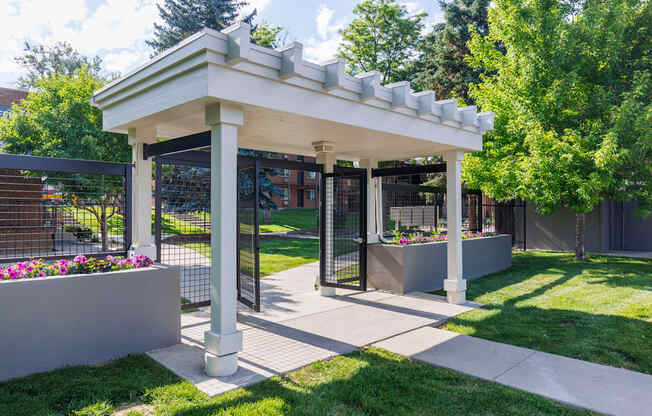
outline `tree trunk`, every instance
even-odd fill
[[[102,251],[104,252],[108,251],[108,240],[106,206],[103,204],[101,204],[101,217],[100,219],[101,233]]]
[[[263,222],[266,223],[271,223],[272,221],[272,210],[269,208],[265,208],[263,211]]]
[[[469,231],[482,231],[478,225],[477,206],[477,200],[478,196],[473,195],[468,196],[469,200]]]
[[[576,260],[585,260],[585,213],[577,213],[576,216],[576,239],[575,256]]]

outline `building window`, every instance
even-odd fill
[[[280,176],[285,177],[289,177],[290,175],[290,170],[288,169],[282,169],[280,175]]]
[[[311,201],[315,200],[315,196],[316,196],[315,190],[307,190],[306,199]]]
[[[281,199],[285,201],[289,200],[289,192],[288,188],[281,188]]]
[[[316,172],[311,171],[307,173],[309,174],[307,175],[308,179],[314,180],[316,177]]]

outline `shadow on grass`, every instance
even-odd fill
[[[515,255],[511,269],[469,283],[468,298],[486,304],[483,308],[465,313],[454,318],[445,325],[446,329],[482,338],[599,363],[652,374],[652,316],[652,261],[646,260],[591,256],[587,262],[576,262],[569,254],[536,252]]]
[[[0,411],[11,416],[65,414],[99,415],[110,414],[110,405],[139,400],[152,404],[162,414],[173,416],[243,415],[446,415],[454,414],[515,415],[549,414],[553,415],[577,415],[585,413],[524,392],[443,369],[430,367],[381,350],[367,349],[325,361],[315,363],[300,370],[212,398],[208,397],[143,355],[129,357],[102,368],[77,367],[39,375],[0,384]]]

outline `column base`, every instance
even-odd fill
[[[233,375],[237,372],[238,366],[237,353],[221,356],[217,356],[206,351],[205,356],[205,371],[208,376],[213,377],[224,377]]]
[[[465,292],[467,287],[466,280],[462,279],[458,279],[452,280],[447,278],[444,282],[444,289],[447,294],[447,301],[452,304],[462,304],[466,302]]]
[[[447,302],[453,304],[464,304],[466,301],[465,291],[457,292],[447,291],[446,298],[447,296]]]
[[[336,295],[336,288],[332,287],[328,287],[320,286],[320,295],[323,296],[327,297],[331,297]]]
[[[156,247],[155,245],[148,245],[146,246],[136,246],[132,247],[132,250],[135,255],[143,255],[148,257],[151,259],[155,259],[156,257],[157,252]]]

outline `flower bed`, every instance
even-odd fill
[[[401,294],[416,291],[431,291],[441,289],[447,274],[447,239],[429,241],[418,235],[398,237],[398,241],[386,244],[369,244],[367,252],[367,267],[368,285],[373,288],[385,290]],[[474,279],[509,268],[511,264],[512,235],[482,235],[467,233],[462,243],[463,275],[465,279]]]
[[[141,255],[125,258],[120,257],[108,256],[104,259],[88,258],[82,255],[78,255],[71,261],[62,259],[50,264],[45,263],[42,259],[34,259],[28,262],[22,262],[6,267],[0,267],[0,280],[11,280],[82,274],[103,273],[114,271],[125,270],[148,267],[153,266],[153,261],[148,257]]]
[[[395,245],[406,245],[439,242],[447,241],[447,234],[443,233],[429,233],[417,232],[408,234],[402,233],[395,233],[391,243]],[[492,233],[484,233],[480,232],[464,231],[462,234],[462,240],[486,237],[493,235]]]
[[[20,263],[1,269],[4,276],[0,283],[0,326],[2,333],[0,340],[0,381],[70,365],[102,363],[128,354],[144,352],[178,343],[180,338],[180,269],[173,266],[153,265],[151,260],[143,256],[127,258],[89,259],[79,256],[73,261],[60,260],[50,265],[39,260]]]

